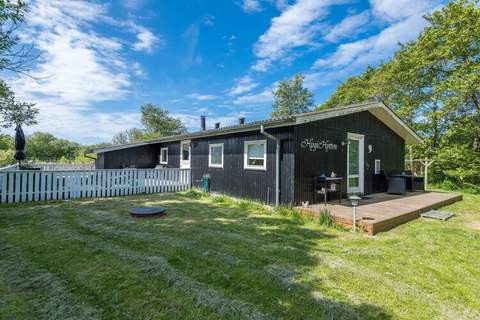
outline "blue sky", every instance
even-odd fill
[[[111,1],[31,0],[29,13],[21,34],[23,42],[32,44],[39,55],[30,72],[35,78],[17,77],[9,80],[19,98],[36,103],[41,110],[38,126],[26,129],[27,133],[40,130],[83,143],[108,142],[116,132],[140,125],[139,107],[146,103],[153,103],[167,109],[175,116],[183,120],[190,130],[198,130],[200,114],[207,115],[207,127],[218,121],[223,125],[235,123],[240,116],[255,120],[268,117],[271,111],[272,97],[271,93],[278,81],[290,78],[297,72],[306,75],[306,86],[314,92],[316,104],[326,100],[340,82],[351,75],[360,73],[368,64],[375,65],[389,58],[398,47],[398,43],[415,39],[426,23],[422,15],[443,5],[441,0],[372,0],[368,1],[328,0],[201,0],[181,1],[127,0]]]

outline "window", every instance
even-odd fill
[[[186,143],[182,144],[182,160],[185,161],[189,161],[190,159],[190,145]]]
[[[376,174],[380,174],[381,172],[381,160],[377,159],[375,159],[374,173]]]
[[[168,164],[168,148],[166,147],[162,148],[161,147],[160,154],[160,164]]]
[[[209,147],[209,167],[222,168],[223,168],[223,143],[218,143],[216,144],[210,144]]]
[[[191,144],[189,140],[185,141],[183,141],[181,142],[180,153],[180,167],[183,168],[190,168],[190,162],[191,148]]]
[[[266,170],[266,140],[260,140],[256,141],[244,141],[244,169]]]

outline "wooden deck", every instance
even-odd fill
[[[368,195],[362,200],[357,208],[357,225],[365,229],[371,235],[394,228],[399,225],[419,217],[421,213],[444,206],[462,200],[462,195],[439,192],[411,192],[404,196],[398,195],[391,195],[383,193]],[[352,226],[352,208],[348,199],[343,199],[341,204],[336,201],[328,202],[326,207],[324,204],[316,204],[305,207],[297,207],[296,209],[305,213],[317,215],[322,209],[328,209],[334,220],[340,223],[348,226]]]

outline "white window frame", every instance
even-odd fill
[[[162,164],[168,164],[168,147],[162,147],[160,150],[160,156],[159,163]],[[162,161],[162,152],[165,151],[166,151],[166,156],[165,161]]]
[[[255,140],[251,141],[245,141],[244,144],[244,169],[253,170],[266,170],[267,156],[267,140]],[[249,165],[248,162],[248,146],[253,145],[257,145],[259,144],[263,144],[264,148],[263,164],[262,166],[256,165]],[[261,159],[259,158],[253,158],[256,159]]]
[[[364,176],[364,163],[365,159],[364,154],[364,146],[365,136],[360,134],[351,133],[347,133],[347,181],[346,179],[347,187],[347,193],[359,193],[364,194],[364,185],[365,181]],[[350,163],[349,154],[349,149],[348,151],[349,146],[348,141],[349,139],[358,140],[359,142],[359,173],[355,175],[351,175],[349,171],[349,161]],[[350,187],[349,182],[350,177],[355,178],[355,177],[359,179],[359,187]]]
[[[374,174],[378,175],[379,174],[381,173],[381,160],[379,159],[375,159],[374,170]]]
[[[209,167],[214,168],[223,168],[224,158],[224,144],[222,143],[216,143],[212,144],[209,144],[209,152],[208,159]],[[214,148],[215,147],[221,147],[221,163],[219,164],[212,164],[211,160],[212,148]]]
[[[189,169],[190,167],[190,163],[192,155],[191,154],[191,141],[189,140],[183,140],[185,141],[181,141],[180,148],[180,168],[184,168]],[[189,159],[187,160],[183,160],[183,145],[184,145],[187,144],[189,145]]]

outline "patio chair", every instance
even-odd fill
[[[387,182],[387,193],[390,194],[396,194],[405,195],[406,193],[406,179],[405,177],[395,176],[397,177],[392,177],[388,176],[385,172],[382,171],[385,178]]]

